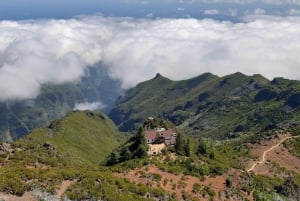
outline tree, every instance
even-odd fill
[[[177,154],[184,155],[184,142],[182,138],[182,135],[179,133],[178,132],[176,139],[175,150]]]
[[[121,145],[120,154],[121,157],[120,162],[121,162],[129,160],[132,158],[132,154],[129,149],[128,146],[124,146],[126,145],[122,146]]]
[[[140,145],[142,145],[146,147],[147,147],[147,145],[146,141],[143,127],[140,127],[136,135],[130,140],[132,144],[131,144],[129,149],[133,152],[137,150],[138,149]]]
[[[140,145],[136,151],[135,153],[135,157],[140,158],[144,158],[148,156],[146,147],[144,145]]]
[[[184,144],[184,150],[185,156],[190,156],[190,152],[191,148],[190,147],[190,142],[188,138]]]
[[[114,164],[130,160],[134,158],[142,158],[147,157],[148,153],[147,155],[148,146],[145,138],[144,131],[143,127],[140,127],[136,135],[132,137],[124,144],[118,147],[118,149],[112,152],[108,158],[107,162],[105,163],[108,165],[114,165]]]
[[[117,162],[121,162],[119,161],[120,157],[119,153],[115,150],[115,151],[112,152],[108,158],[108,159],[106,163],[109,167],[110,166],[119,163]]]
[[[200,140],[200,142],[198,146],[197,153],[197,154],[206,155],[208,152],[208,147],[206,142],[202,140]]]
[[[195,152],[199,155],[197,156],[201,155],[209,158],[213,160],[214,158],[215,160],[215,153],[212,143],[210,143],[206,142],[208,141],[200,140],[197,150],[197,152]]]
[[[134,151],[134,157],[141,158],[147,157],[148,144],[147,143],[145,137],[145,133],[143,127],[140,127],[135,138],[135,140],[132,145],[132,147]]]

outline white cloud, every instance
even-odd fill
[[[106,66],[111,77],[121,81],[123,88],[129,88],[144,80],[152,78],[158,72],[172,79],[185,79],[206,72],[210,72],[220,75],[224,75],[238,71],[248,74],[260,73],[269,78],[280,76],[295,79],[300,79],[300,59],[299,55],[300,49],[300,17],[288,17],[284,18],[263,15],[259,16],[250,16],[242,23],[221,22],[207,19],[203,20],[189,19],[151,19],[137,20],[129,18],[109,18],[98,16],[87,16],[76,19],[64,20],[22,21],[0,21],[0,100],[33,98],[38,95],[41,85],[48,83],[60,83],[79,80],[84,73],[85,69],[100,62]]]
[[[252,21],[241,23],[220,22],[211,20],[203,20],[187,19],[146,21],[142,23],[136,23],[135,29],[127,30],[117,35],[106,48],[104,56],[104,61],[110,61],[111,67],[109,70],[112,77],[122,80],[124,88],[130,87],[141,81],[151,78],[157,71],[173,79],[185,79],[207,71],[222,75],[240,71],[247,74],[261,73],[269,78],[280,76],[297,79],[300,78],[298,69],[300,64],[300,59],[297,55],[300,50],[300,18],[273,18],[264,19],[255,19]]]
[[[204,14],[209,15],[218,15],[219,13],[220,12],[216,9],[207,9],[209,10],[204,10]]]
[[[256,8],[253,13],[256,15],[262,15],[266,14],[266,11],[264,9],[260,8]]]
[[[75,104],[74,109],[75,110],[81,110],[79,111],[88,110],[92,110],[90,111],[99,110],[105,108],[105,104],[104,106],[101,102],[86,102],[84,103],[79,103]]]
[[[36,21],[23,21],[19,22],[9,21],[0,21],[0,100],[11,99],[22,99],[34,97],[38,95],[41,85],[47,83],[54,83],[58,84],[79,79],[84,73],[84,69],[88,66],[93,65],[101,60],[102,50],[101,45],[112,31],[104,30],[108,27],[101,27],[97,21],[96,25],[92,18],[88,23],[84,19],[80,20],[58,20]]]

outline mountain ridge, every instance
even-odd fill
[[[178,126],[184,129],[189,133],[198,135],[200,132],[208,136],[222,136],[226,138],[231,135],[236,136],[243,132],[252,132],[272,130],[272,128],[277,126],[281,127],[287,121],[292,120],[299,124],[300,86],[300,81],[279,78],[275,78],[271,81],[261,75],[257,74],[250,76],[238,72],[233,74],[222,77],[215,76],[209,72],[187,80],[173,81],[158,75],[151,79],[140,84],[133,88],[128,90],[123,97],[118,100],[116,107],[112,109],[109,115],[112,120],[117,124],[121,131],[129,131],[134,129],[138,124],[149,116],[156,116],[170,120]],[[259,119],[265,119],[265,121],[259,121]]]

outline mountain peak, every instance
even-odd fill
[[[141,83],[149,83],[150,82],[151,83],[164,82],[168,81],[166,82],[173,81],[168,78],[164,76],[159,73],[157,73],[154,78],[151,79],[147,81]]]
[[[230,74],[226,76],[223,77],[227,78],[239,78],[246,77],[248,76],[240,72],[236,72],[231,74]]]
[[[158,72],[155,76],[155,78],[160,77],[164,77],[159,73]]]
[[[159,73],[157,73],[153,79],[155,80],[156,79],[165,79],[169,80],[170,79],[164,76]]]

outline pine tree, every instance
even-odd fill
[[[145,133],[143,127],[140,127],[137,133],[136,138],[134,144],[133,142],[134,147],[136,147],[134,155],[134,157],[141,158],[143,158],[147,156],[147,151],[148,147],[145,137]]]
[[[126,161],[131,159],[132,157],[132,155],[130,151],[127,146],[122,146],[121,150],[120,151],[120,155],[121,157],[120,162]]]
[[[191,149],[190,146],[190,142],[188,138],[187,140],[184,144],[184,148],[185,156],[190,156]]]
[[[118,163],[120,158],[120,156],[118,152],[117,151],[113,151],[108,158],[108,159],[106,163],[109,167],[110,166]]]
[[[131,152],[132,151],[136,151],[139,147],[141,145],[145,146],[145,148],[147,144],[146,141],[143,127],[140,127],[135,137],[132,138],[132,143],[130,147]]]
[[[181,134],[179,133],[178,132],[176,139],[175,150],[177,154],[184,155],[184,142]]]
[[[147,154],[148,146],[146,141],[143,127],[140,127],[136,135],[129,139],[126,143],[122,145],[116,150],[112,152],[108,158],[107,163],[107,165],[114,165],[114,164],[130,160],[134,158],[142,158],[147,157]]]

